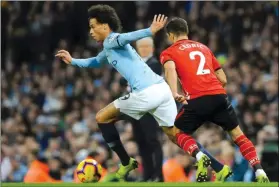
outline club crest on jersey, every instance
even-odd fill
[[[116,66],[117,65],[117,61],[115,60],[113,60],[112,63],[113,66]]]
[[[118,99],[125,100],[126,100],[130,98],[130,93],[126,95]]]

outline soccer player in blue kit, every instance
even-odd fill
[[[97,68],[102,66],[102,64],[109,63],[127,80],[132,90],[131,93],[114,101],[96,114],[96,120],[106,142],[109,146],[119,157],[122,163],[116,175],[119,180],[123,181],[130,171],[136,168],[138,164],[136,160],[129,157],[121,142],[119,135],[114,123],[120,119],[121,114],[127,115],[137,120],[139,120],[144,114],[149,113],[154,117],[163,130],[168,136],[174,134],[174,123],[177,113],[176,104],[174,98],[181,101],[181,96],[173,96],[171,91],[168,85],[162,77],[153,72],[137,53],[129,43],[153,35],[163,28],[168,18],[163,15],[155,15],[152,23],[149,28],[122,34],[117,33],[120,29],[121,25],[120,21],[114,9],[107,5],[97,5],[92,7],[88,10],[89,16],[90,35],[98,42],[103,42],[103,50],[95,57],[84,59],[76,59],[72,58],[68,51],[60,50],[55,56],[62,59],[65,63],[80,67],[89,68]]]
[[[89,8],[89,18],[90,34],[97,42],[103,42],[103,49],[96,57],[85,59],[74,59],[66,50],[59,50],[56,56],[62,59],[65,63],[81,67],[92,68],[97,68],[106,63],[110,64],[127,80],[132,90],[130,94],[117,99],[96,114],[96,120],[106,142],[113,151],[117,153],[122,163],[116,175],[120,180],[124,180],[128,173],[132,170],[136,168],[138,163],[135,159],[129,157],[121,142],[118,132],[114,124],[119,118],[121,114],[125,114],[137,120],[141,118],[146,112],[152,114],[160,126],[164,126],[169,127],[173,126],[177,112],[176,105],[169,87],[162,77],[154,73],[142,59],[129,43],[145,37],[149,37],[153,35],[158,31],[163,28],[168,18],[163,15],[155,16],[150,28],[123,34],[116,33],[121,27],[120,21],[114,9],[107,5],[96,5]]]

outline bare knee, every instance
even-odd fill
[[[241,130],[239,126],[237,126],[237,127],[230,131],[229,133],[231,137],[233,140],[234,141],[240,136],[244,134],[242,130]]]
[[[100,111],[96,114],[95,118],[97,123],[99,124],[100,123],[104,123],[104,121],[103,116],[101,111]]]
[[[101,110],[97,113],[95,117],[96,121],[98,124],[103,123],[110,123],[114,122],[118,120],[118,116],[119,112],[118,109],[113,108],[111,105],[110,105],[105,108]]]

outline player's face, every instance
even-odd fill
[[[147,41],[140,41],[137,45],[137,50],[140,56],[143,58],[147,57],[153,53],[154,49],[151,43]]]
[[[107,31],[106,24],[98,23],[96,19],[94,18],[93,18],[89,20],[90,34],[93,39],[97,41],[102,41],[106,38],[107,34],[106,29]]]

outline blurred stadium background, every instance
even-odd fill
[[[89,38],[88,29],[87,8],[99,2],[11,2],[1,1],[1,181],[10,182],[22,182],[31,164],[37,159],[44,160],[47,175],[56,180],[67,182],[73,181],[73,172],[78,162],[91,153],[97,161],[101,163],[108,173],[115,171],[119,161],[117,157],[109,152],[98,129],[94,117],[97,111],[122,94],[126,89],[121,83],[121,77],[115,70],[108,66],[101,69],[81,69],[66,65],[53,57],[56,51],[63,48],[69,50],[75,58],[87,58],[96,55],[101,46]],[[190,29],[190,38],[201,42],[209,46],[221,63],[228,77],[227,91],[233,106],[236,110],[243,129],[249,138],[254,142],[261,157],[263,167],[272,181],[278,181],[278,19],[278,2],[162,2],[132,1],[130,2],[105,2],[117,10],[123,25],[123,32],[148,27],[155,13],[164,13],[170,17],[179,16],[184,18],[188,21]],[[254,179],[252,170],[233,144],[221,130],[215,124],[207,124],[194,135],[216,158],[232,167],[235,175],[232,180],[250,182]],[[160,139],[163,150],[163,175],[169,175],[167,171],[177,172],[182,171],[185,176],[182,181],[190,182],[195,180],[195,169],[193,165],[194,161],[186,154],[180,152],[178,147],[169,142],[161,132]],[[122,121],[117,124],[122,140],[129,153],[140,160],[138,147],[134,140],[130,121]],[[156,56],[169,45],[163,31],[154,38]],[[130,177],[133,182],[142,180],[142,169],[141,165]],[[43,168],[36,168],[31,168],[36,173]],[[167,180],[181,180],[173,177]]]

